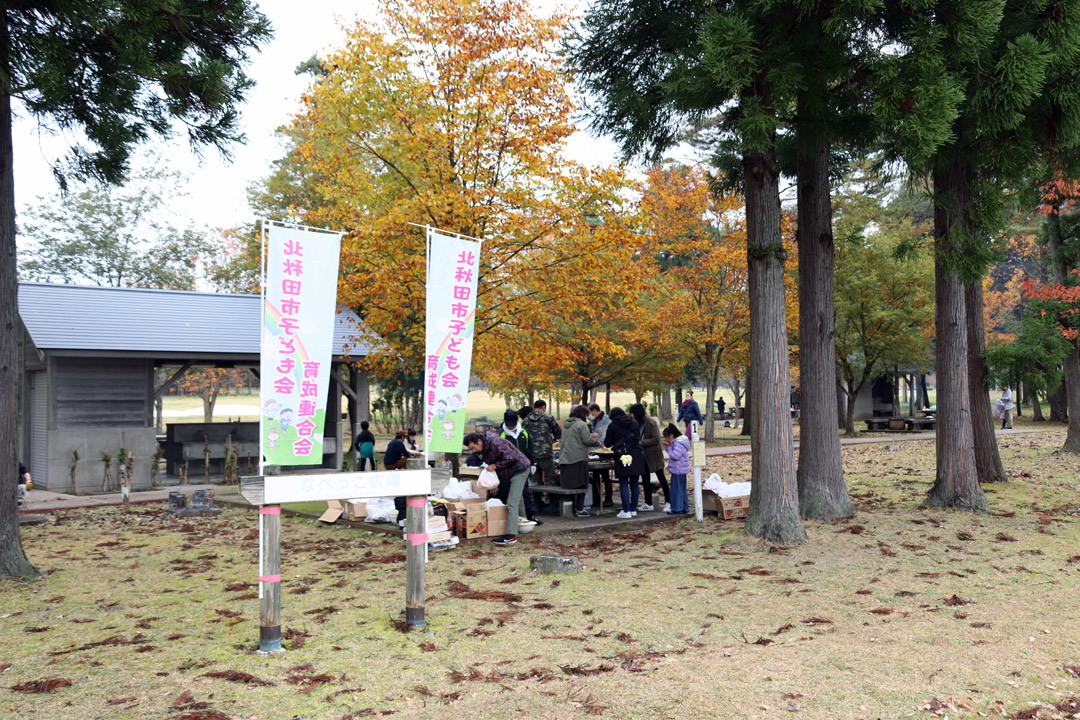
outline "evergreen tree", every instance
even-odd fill
[[[37,574],[20,547],[15,490],[17,468],[15,418],[17,300],[12,126],[13,98],[30,115],[65,130],[82,131],[88,144],[74,148],[67,163],[53,169],[63,187],[69,175],[119,183],[124,178],[132,148],[148,138],[169,133],[175,123],[184,127],[193,146],[215,146],[225,154],[230,143],[242,139],[237,129],[237,107],[253,82],[242,72],[249,53],[270,36],[269,22],[248,0],[220,0],[212,4],[193,0],[161,0],[157,2],[71,0],[67,2],[4,4],[0,14],[0,246],[0,459],[0,577],[24,577]]]

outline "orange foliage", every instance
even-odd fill
[[[1059,320],[1059,329],[1064,337],[1076,343],[1080,337],[1080,329],[1074,326],[1080,321],[1080,285],[1072,286],[1066,286],[1062,283],[1044,284],[1029,278],[1023,284],[1023,291],[1026,298],[1051,303],[1057,306],[1052,310],[1043,308],[1042,313],[1054,312]],[[1074,269],[1071,273],[1080,279],[1080,269]]]
[[[367,365],[422,368],[425,295],[425,237],[416,222],[480,239],[483,243],[479,282],[474,373],[482,374],[521,357],[538,377],[554,374],[560,363],[529,350],[544,343],[553,330],[552,306],[592,304],[586,279],[605,276],[625,237],[613,232],[594,232],[586,214],[609,217],[621,203],[619,195],[628,185],[620,170],[589,170],[562,157],[564,143],[574,130],[574,108],[554,50],[567,22],[566,16],[536,17],[527,0],[403,0],[384,4],[379,25],[359,22],[349,28],[344,46],[326,59],[327,74],[314,81],[295,120],[303,160],[322,182],[316,195],[322,203],[304,213],[306,223],[347,230],[342,246],[339,299],[357,310],[382,342]]]

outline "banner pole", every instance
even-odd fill
[[[260,365],[265,339],[265,311],[266,295],[267,239],[269,221],[264,217],[261,221],[260,236],[260,310],[259,314],[260,332]],[[265,418],[263,390],[264,380],[260,366],[259,426],[258,475],[264,475],[264,448]],[[258,576],[264,576],[264,523],[263,516],[260,512],[258,519],[259,546],[258,561]],[[258,596],[261,604],[264,594],[263,583],[258,582]]]

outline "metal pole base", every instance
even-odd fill
[[[418,629],[422,628],[426,625],[425,612],[425,608],[421,607],[416,608],[406,608],[406,620],[410,627]]]
[[[265,654],[285,652],[281,642],[281,626],[260,626],[260,641],[259,654]]]

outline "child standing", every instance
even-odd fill
[[[360,465],[359,470],[363,472],[368,461],[370,461],[371,469],[375,471],[374,450],[375,436],[369,431],[369,422],[365,420],[360,423],[361,431],[357,436],[353,447],[359,452],[360,460]]]
[[[663,430],[664,445],[667,449],[669,460],[670,485],[671,493],[669,514],[689,514],[687,483],[687,477],[690,467],[690,441],[674,424],[670,424]]]

